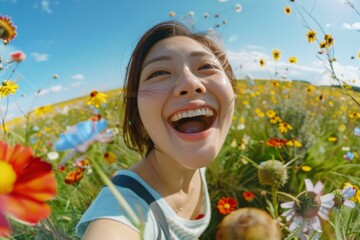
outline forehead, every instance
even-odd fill
[[[146,57],[145,60],[150,58],[164,55],[181,54],[187,55],[188,54],[195,52],[202,52],[210,55],[214,54],[206,47],[199,42],[191,38],[183,36],[175,36],[173,37],[167,38],[159,41],[151,48]]]

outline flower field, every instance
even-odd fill
[[[257,80],[251,81],[239,80],[235,114],[230,132],[225,144],[216,161],[208,167],[207,176],[212,204],[212,223],[201,239],[212,239],[221,220],[232,211],[246,207],[253,207],[265,210],[280,222],[280,227],[284,237],[300,235],[308,219],[322,219],[310,223],[307,234],[312,234],[322,230],[322,239],[358,239],[360,235],[360,213],[359,209],[360,195],[360,178],[358,148],[360,142],[359,107],[340,88],[330,87],[316,87],[304,82],[268,81]],[[105,185],[98,170],[110,177],[116,170],[127,168],[139,159],[139,156],[125,147],[121,136],[122,102],[120,89],[102,94],[98,99],[102,104],[95,114],[91,106],[94,96],[85,97],[51,106],[47,106],[37,109],[26,117],[5,124],[5,135],[3,130],[0,137],[10,145],[18,143],[32,147],[34,155],[51,164],[57,184],[57,192],[48,203],[51,208],[50,217],[30,226],[8,218],[13,230],[11,239],[76,239],[74,232],[75,225],[96,194]],[[98,125],[92,125],[103,130],[95,133],[87,133],[86,127],[82,127],[81,123],[97,124],[106,119],[108,125],[102,128]],[[60,141],[62,135],[71,126],[76,126],[76,135],[70,136],[73,145],[69,145],[69,140]],[[86,142],[101,133],[111,137],[111,141],[106,141],[102,138]],[[319,209],[326,200],[330,202],[322,213]],[[285,218],[289,207],[295,217]],[[319,204],[318,208],[308,207],[310,203]],[[324,201],[315,201],[314,194]],[[353,97],[357,97],[357,92],[350,91]],[[37,184],[47,185],[46,181]]]

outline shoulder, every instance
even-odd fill
[[[91,222],[93,226],[100,226],[102,230],[105,224],[109,224],[108,226],[120,224],[119,226],[125,226],[131,230],[138,232],[138,228],[132,221],[125,208],[117,199],[108,187],[103,187],[98,195],[91,204],[82,217],[76,227],[76,234],[80,237],[82,236]],[[149,205],[141,198],[131,190],[127,188],[116,186],[116,188],[121,195],[126,201],[142,222],[153,222],[153,216],[149,216],[151,215],[149,208]]]

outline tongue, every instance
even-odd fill
[[[186,122],[179,124],[176,128],[177,131],[184,133],[189,133],[189,134],[193,133],[197,133],[205,130],[206,129],[206,125],[204,122],[200,121],[186,121]]]

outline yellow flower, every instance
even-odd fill
[[[281,51],[280,51],[276,49],[272,51],[273,59],[276,61],[280,59]]]
[[[261,67],[264,67],[265,65],[265,59],[263,58],[262,57],[259,61]]]
[[[11,95],[15,93],[18,88],[18,86],[15,82],[15,81],[8,80],[4,80],[2,83],[2,85],[0,87],[0,92],[1,98],[7,97],[6,96],[11,94]]]
[[[259,118],[263,118],[265,115],[260,108],[256,108],[255,111],[255,112]]]
[[[269,121],[271,124],[275,124],[283,122],[282,121],[282,120],[279,116],[275,116],[271,118],[270,117]]]
[[[14,28],[13,24],[8,17],[4,16],[0,16],[0,39],[2,39],[6,45],[8,43],[16,36],[15,26]]]
[[[49,105],[45,105],[47,106],[42,106],[37,108],[34,110],[36,115],[39,116],[45,115],[47,113],[51,112],[53,110],[53,106]]]
[[[316,39],[316,35],[317,33],[313,30],[312,29],[308,31],[306,35],[307,38],[309,43],[311,43],[315,41]]]
[[[320,42],[319,46],[321,49],[326,48],[328,47],[327,43],[324,41],[322,42]]]
[[[293,129],[291,125],[289,123],[285,122],[281,122],[280,124],[279,122],[278,128],[281,133],[287,133],[288,131]]]
[[[266,113],[267,117],[272,118],[276,116],[276,112],[274,110],[270,109],[271,110],[267,110]]]
[[[97,108],[100,108],[102,104],[107,102],[106,97],[107,99],[107,95],[101,92],[95,90],[90,93],[90,96],[87,103],[88,105],[92,105]]]
[[[356,192],[354,196],[348,199],[350,200],[357,203],[360,203],[360,192],[358,187],[349,183],[344,183],[344,188],[349,187],[351,187],[356,190]]]
[[[284,11],[287,15],[291,14],[291,7],[290,6],[286,6],[284,9]]]
[[[340,124],[338,127],[338,131],[341,132],[345,131],[346,129],[346,125],[344,124]]]
[[[334,40],[332,36],[329,34],[325,34],[324,38],[327,45],[328,46],[332,46],[334,44]]]
[[[297,63],[297,58],[293,56],[294,57],[290,57],[289,59],[289,63],[297,64],[295,63]]]
[[[360,60],[360,49],[358,52],[358,57]]]
[[[316,89],[315,86],[311,85],[307,88],[307,93],[309,94],[315,90]]]
[[[111,164],[115,162],[116,160],[116,155],[112,152],[106,152],[104,155],[104,160],[109,164]]]
[[[175,16],[175,12],[171,11],[169,14],[170,17],[174,17]]]
[[[329,137],[328,140],[330,142],[336,142],[338,140],[337,137],[333,136],[331,137]]]
[[[309,166],[305,165],[301,167],[302,171],[307,172],[311,171],[313,169]]]
[[[286,144],[287,146],[298,147],[302,147],[302,143],[301,143],[295,139],[291,139],[289,140],[288,140]]]
[[[277,87],[281,86],[280,85],[278,81],[273,80],[272,83],[271,81],[272,86]],[[274,94],[275,94],[275,93],[274,92]]]

